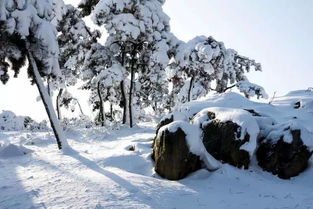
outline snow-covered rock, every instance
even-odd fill
[[[306,169],[309,163],[309,159],[313,153],[312,149],[313,141],[313,134],[306,129],[295,121],[287,121],[286,123],[278,124],[271,127],[268,131],[266,135],[260,135],[260,144],[256,154],[259,166],[265,170],[277,175],[281,178],[286,179],[298,175]]]
[[[200,139],[202,140],[207,151],[217,159],[235,166],[248,168],[250,162],[256,150],[258,153],[259,165],[264,169],[278,175],[280,178],[287,178],[298,175],[306,168],[313,149],[313,119],[311,110],[313,102],[313,93],[310,89],[291,92],[285,96],[273,98],[270,104],[253,102],[242,96],[236,93],[227,93],[216,95],[211,95],[200,100],[191,102],[175,107],[174,111],[162,119],[157,127],[157,135],[161,130],[176,127],[177,129],[177,124],[188,124],[183,126],[194,127],[200,129]],[[192,149],[190,144],[198,140],[191,136],[188,142],[189,149]],[[188,139],[188,129],[186,133]]]
[[[238,167],[244,167],[246,170],[249,166],[250,160],[256,148],[257,142],[257,137],[259,133],[259,127],[256,120],[248,112],[244,110],[232,108],[206,108],[195,115],[192,121],[193,124],[199,127],[203,130],[202,139],[207,151],[215,157],[215,158]]]
[[[236,132],[238,136],[235,136],[234,140],[244,140],[248,135],[250,139],[240,146],[240,149],[245,150],[252,156],[256,147],[257,137],[259,133],[259,127],[256,120],[246,111],[244,110],[233,108],[206,108],[198,113],[193,119],[192,122],[197,125],[198,125],[202,128],[209,124],[214,120],[220,123],[232,122],[237,125],[238,129]],[[212,115],[213,112],[215,118],[209,118],[209,115]]]
[[[159,132],[158,136],[156,137],[153,149],[153,157],[155,161],[155,171],[161,176],[170,180],[178,180],[185,177],[190,173],[195,171],[201,168],[201,162],[199,157],[191,152],[188,146],[186,133],[180,128],[172,131],[170,126],[164,126]]]
[[[153,156],[156,163],[155,169],[157,173],[166,178],[173,180],[175,180],[183,178],[190,173],[201,168],[201,162],[203,162],[206,168],[210,170],[215,170],[219,167],[219,163],[208,153],[206,151],[201,139],[201,132],[200,128],[189,123],[184,121],[176,121],[164,126],[159,130],[157,135],[155,139],[153,150]]]

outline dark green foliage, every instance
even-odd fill
[[[100,0],[84,0],[86,1],[82,1],[78,6],[81,10],[82,16],[86,16],[90,15],[92,11],[95,6]]]
[[[2,72],[0,75],[0,79],[3,84],[4,84],[9,80],[8,69],[10,69],[15,72],[14,73],[14,77],[17,77],[20,71],[20,68],[25,65],[26,59],[26,50],[25,41],[21,39],[20,35],[15,34],[9,35],[6,31],[4,23],[0,20],[0,47],[1,45],[0,54],[0,72]]]

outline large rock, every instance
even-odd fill
[[[202,110],[194,116],[192,123],[198,125],[202,130],[203,143],[208,153],[209,153],[216,159],[240,168],[249,169],[250,159],[255,150],[257,142],[257,137],[259,133],[259,127],[255,118],[250,113],[245,110],[233,108],[220,108],[210,107]]]
[[[155,141],[159,131],[162,127],[171,123],[174,121],[174,116],[175,115],[171,114],[166,117],[162,118],[162,119],[158,124],[156,128],[156,135],[153,140],[152,147],[153,148],[155,144]],[[154,155],[153,153],[152,158],[154,160],[155,160]]]
[[[190,173],[195,171],[201,168],[201,162],[199,156],[196,155],[190,152],[186,139],[186,135],[183,130],[179,128],[175,131],[170,132],[168,128],[164,127],[163,129],[160,129],[155,141],[153,149],[153,157],[155,161],[155,171],[161,176],[170,180],[175,180],[182,179]]]
[[[175,115],[171,114],[166,117],[162,118],[162,119],[158,124],[156,128],[156,134],[158,134],[159,129],[166,125],[167,125],[174,121],[174,116]]]
[[[203,126],[203,142],[206,149],[213,157],[225,163],[230,164],[239,168],[243,167],[246,169],[248,169],[250,161],[250,155],[246,150],[242,150],[241,147],[244,144],[249,141],[250,136],[246,132],[246,134],[243,140],[240,140],[239,138],[241,134],[240,127],[235,123],[230,121],[224,122],[215,119],[208,123]]]
[[[289,143],[286,142],[285,135],[281,135],[279,139],[275,140],[270,137],[265,138],[261,139],[261,141],[256,153],[257,158],[259,166],[265,170],[274,174],[281,178],[285,179],[289,179],[291,177],[297,176],[307,168],[309,159],[311,157],[312,153],[308,148],[303,142],[301,138],[301,130],[296,130],[286,129],[283,131],[289,131],[292,137],[292,141]]]

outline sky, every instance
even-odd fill
[[[306,89],[313,86],[313,48],[313,15],[312,11],[313,5],[313,0],[301,0],[297,1],[293,0],[238,0],[234,1],[230,0],[167,0],[164,6],[164,11],[169,15],[172,32],[181,40],[187,41],[199,35],[212,36],[219,41],[223,41],[227,48],[232,48],[239,52],[240,54],[254,59],[262,64],[263,72],[252,72],[247,75],[250,81],[263,86],[270,96],[276,91],[276,95],[283,95],[292,90],[301,89]],[[6,85],[0,84],[0,110],[10,110],[21,115],[27,115],[39,120],[47,117],[41,102],[37,101],[38,91],[35,86],[31,86],[29,81],[26,76],[25,70],[23,70],[18,78],[12,78]],[[79,0],[66,0],[67,3],[77,3]],[[87,103],[82,102],[83,108],[88,109]]]

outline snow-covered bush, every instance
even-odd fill
[[[77,117],[74,118],[64,118],[62,121],[62,126],[67,129],[70,128],[76,128],[74,129],[81,128],[90,128],[94,126],[94,122],[87,116],[83,115],[80,115],[78,119]]]
[[[9,111],[2,111],[0,114],[0,131],[15,131],[28,130],[32,131],[49,130],[45,121],[39,123],[27,116],[16,116],[13,112]]]

